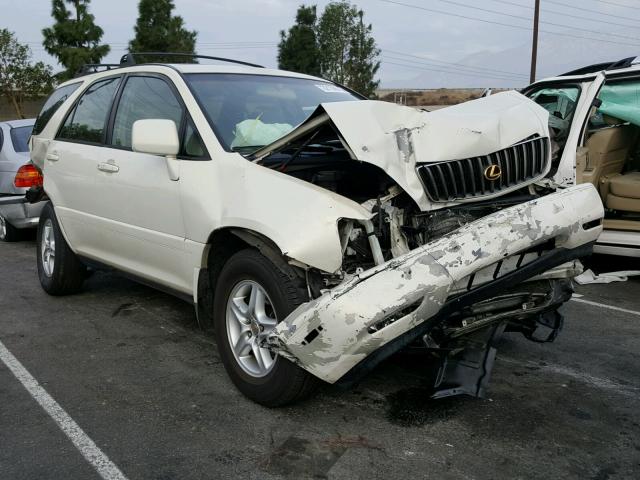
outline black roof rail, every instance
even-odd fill
[[[121,64],[102,64],[97,63],[93,64],[85,64],[78,70],[74,76],[76,78],[90,74],[114,69],[121,68]]]
[[[121,57],[120,66],[129,66],[138,64],[135,58],[137,56],[143,56],[150,57],[148,56],[167,57],[180,57],[196,59],[200,58],[205,59],[220,61],[258,68],[265,68],[264,66],[238,60],[221,57],[203,55],[187,53],[171,52],[129,52]]]
[[[596,73],[600,71],[607,70],[613,70],[625,68],[632,66],[634,61],[637,57],[628,57],[617,61],[600,63],[587,66],[583,67],[564,73],[558,76],[566,76],[583,75],[592,73]]]

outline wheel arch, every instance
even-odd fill
[[[251,248],[256,249],[286,275],[295,278],[304,278],[304,271],[289,264],[286,256],[274,241],[265,235],[250,229],[239,227],[223,227],[212,232],[209,236],[202,255],[201,266],[197,281],[197,296],[196,300],[198,323],[203,329],[210,329],[213,324],[212,312],[217,281],[226,262],[236,253],[244,249]]]

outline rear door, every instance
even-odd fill
[[[49,143],[44,160],[44,186],[55,208],[56,213],[72,249],[80,254],[99,259],[110,242],[109,237],[100,230],[97,220],[101,200],[95,193],[95,179],[98,165],[103,161],[104,149],[108,121],[114,98],[123,77],[119,75],[99,80],[90,85],[81,95],[67,114],[54,139]]]
[[[185,232],[179,192],[179,181],[171,180],[167,166],[167,159],[160,156],[132,151],[132,126],[135,121],[143,119],[168,119],[174,121],[179,130],[185,117],[185,110],[169,79],[157,74],[128,74],[111,116],[108,146],[104,148],[101,163],[96,166],[94,195],[97,199],[95,214],[101,231],[108,231],[112,240],[105,254],[109,263],[121,269],[177,290],[190,292],[192,274],[185,259]],[[179,165],[179,160],[169,160]]]

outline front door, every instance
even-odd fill
[[[171,119],[180,127],[184,114],[184,109],[167,80],[160,76],[136,75],[127,77],[112,117],[112,126],[110,135],[100,163],[97,167],[95,194],[100,200],[97,214],[102,230],[108,231],[113,240],[107,253],[109,263],[121,269],[179,291],[190,292],[192,272],[187,267],[185,248],[185,232],[179,190],[179,182],[170,178],[166,162],[180,162],[155,155],[132,152],[132,128],[134,121],[142,119]]]

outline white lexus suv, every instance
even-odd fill
[[[59,86],[44,107],[30,141],[32,161],[44,177],[43,190],[30,194],[31,201],[46,201],[38,231],[38,272],[43,289],[54,296],[80,292],[87,268],[110,267],[194,302],[200,324],[213,327],[220,355],[233,382],[249,398],[272,407],[304,398],[320,380],[349,386],[386,357],[406,347],[423,347],[425,367],[436,371],[433,397],[461,394],[484,395],[495,356],[495,340],[505,331],[520,332],[534,341],[552,341],[563,324],[557,308],[571,297],[571,278],[581,271],[580,257],[588,255],[602,228],[603,206],[592,184],[558,189],[554,183],[547,111],[518,93],[506,92],[431,113],[388,103],[367,100],[344,87],[319,78],[243,64],[132,64],[133,54],[124,65],[75,78]]]

